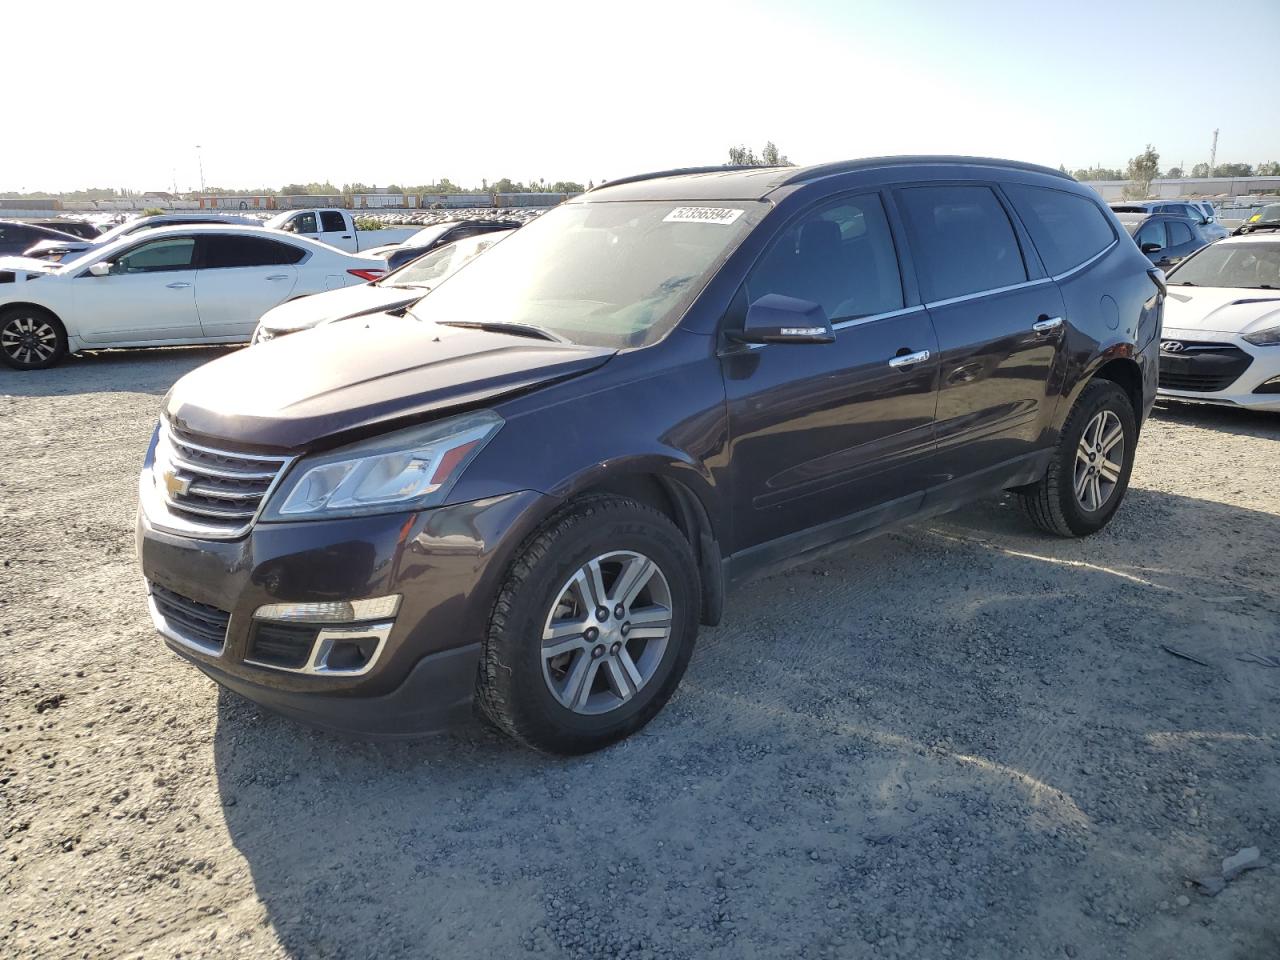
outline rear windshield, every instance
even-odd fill
[[[678,322],[703,286],[765,213],[769,205],[758,201],[717,201],[714,205],[663,201],[570,203],[553,209],[522,228],[445,281],[413,308],[413,315],[426,320],[521,323],[543,328],[574,342],[618,348],[642,346],[658,341]]]
[[[1280,241],[1274,243],[1249,240],[1250,242],[1220,243],[1208,247],[1170,272],[1168,282],[1172,285],[1179,285],[1255,289],[1280,289]]]

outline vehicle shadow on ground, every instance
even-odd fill
[[[1247,526],[1260,549],[1280,541],[1280,517],[1136,488],[1107,532],[1082,542],[1047,538],[1031,530],[1006,499],[986,502],[735,591],[722,626],[705,630],[682,688],[667,709],[633,739],[591,757],[564,759],[532,754],[477,725],[435,740],[369,744],[338,739],[269,715],[231,693],[221,692],[214,753],[224,817],[282,946],[294,957],[360,955],[464,958],[521,955],[711,957],[846,956],[889,943],[888,956],[1010,955],[1104,957],[1174,948],[1156,903],[1182,893],[1180,871],[1210,854],[1210,836],[1245,836],[1264,828],[1265,817],[1237,787],[1243,777],[1263,777],[1280,792],[1280,774],[1268,763],[1280,734],[1275,673],[1234,660],[1239,651],[1280,645],[1274,626],[1280,605],[1270,557],[1254,556],[1221,532]],[[1152,522],[1218,530],[1221,554],[1151,553],[1142,536]],[[1256,909],[1245,941],[1277,935],[1276,921]],[[1197,821],[1196,805],[1216,796],[1212,825]],[[1200,664],[1166,653],[1161,643],[1198,657]]]
[[[154,348],[146,350],[104,350],[69,356],[56,366],[45,370],[19,371],[0,366],[0,395],[26,396],[30,397],[120,392],[164,395],[181,376],[200,366],[243,347],[239,345]]]

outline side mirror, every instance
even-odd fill
[[[1146,242],[1142,244],[1140,248],[1143,253],[1152,253],[1157,252],[1163,248],[1159,243],[1153,242]]]
[[[113,264],[109,262],[96,262],[88,268],[89,274],[96,277],[104,277],[110,274]]]
[[[836,338],[822,305],[810,301],[777,294],[768,294],[760,298],[749,306],[742,331],[727,331],[726,336],[734,342],[754,344],[779,343],[805,344],[830,343]]]

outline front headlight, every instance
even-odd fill
[[[481,411],[418,427],[411,428],[299,461],[270,499],[261,518],[266,521],[297,520],[356,516],[402,509],[421,509],[441,503],[469,464],[503,424],[501,416],[491,411]]]
[[[1243,339],[1252,344],[1258,346],[1273,346],[1280,345],[1280,326],[1273,327],[1243,335]]]

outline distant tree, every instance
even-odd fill
[[[1208,178],[1210,175],[1209,165],[1206,163],[1196,163],[1191,170],[1191,178]]]
[[[160,215],[165,213],[164,209],[159,207],[150,207],[142,211],[141,216],[145,217],[150,216]]]
[[[1165,174],[1166,177],[1172,179],[1181,179],[1184,175],[1182,168],[1177,166],[1173,166]]]
[[[580,183],[569,181],[558,181],[550,185],[548,192],[569,194],[584,192],[584,186]]]
[[[771,141],[767,141],[761,153],[761,160],[763,165],[770,166],[791,166],[793,165],[787,157],[781,154],[776,145]]]
[[[1091,181],[1120,180],[1125,179],[1123,172],[1118,169],[1094,166],[1089,168],[1080,168],[1074,171],[1072,175],[1078,180],[1086,182]]]
[[[728,151],[730,165],[741,166],[755,166],[760,165],[754,151],[744,145],[740,145],[736,147],[731,146]]]
[[[391,194],[400,194],[405,192],[399,185],[391,184],[385,188],[385,192]]]
[[[1252,165],[1245,163],[1226,163],[1217,165],[1215,169],[1215,175],[1221,177],[1248,177],[1254,175]]]
[[[1060,163],[1059,167],[1058,169],[1060,173],[1067,175],[1071,175],[1065,166],[1065,165]]]
[[[587,185],[587,190],[592,190],[595,186],[594,181],[589,181]]]
[[[1280,176],[1280,161],[1272,161],[1259,164],[1256,170],[1256,175],[1261,176]]]
[[[1148,195],[1151,181],[1159,177],[1159,155],[1151,144],[1147,144],[1146,149],[1140,154],[1129,160],[1126,172],[1126,179],[1134,181],[1134,190],[1139,196],[1144,197]]]

